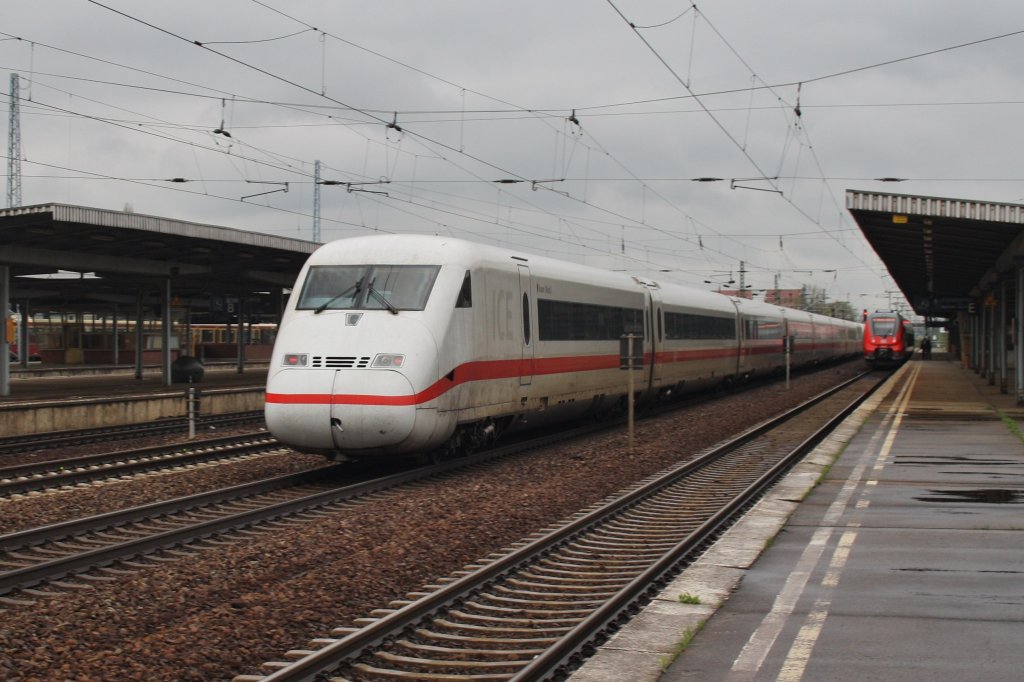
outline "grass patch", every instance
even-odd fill
[[[661,658],[661,667],[663,672],[667,670],[672,663],[687,649],[692,642],[694,638],[704,626],[704,622],[700,622],[695,628],[688,628],[684,631],[682,639],[674,646],[671,654]]]
[[[701,600],[699,596],[687,592],[678,595],[678,600],[680,603],[687,604],[697,605],[701,604]]]
[[[814,486],[817,486],[824,482],[830,473],[835,461],[835,460],[824,466],[817,479]]]
[[[1023,434],[1020,427],[1016,422],[1016,421],[998,409],[996,411],[1007,428],[1019,439],[1024,443],[1024,432]]]

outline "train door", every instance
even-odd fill
[[[753,358],[748,337],[748,328],[747,319],[742,308],[742,301],[735,298],[732,302],[735,309],[735,340],[733,349],[735,353],[735,375],[739,377],[745,376],[753,372]]]
[[[652,339],[647,350],[650,354],[651,376],[654,386],[660,386],[663,379],[665,363],[657,357],[663,341],[664,325],[662,302],[658,292],[652,289],[648,289],[649,294],[646,306],[649,311],[648,337]]]
[[[795,342],[790,347],[790,323],[783,309],[782,332],[782,336],[780,340],[779,351],[779,356],[784,360],[787,353],[787,348],[790,353],[795,350]]]
[[[84,352],[82,340],[83,332],[82,324],[79,317],[74,323],[68,323],[63,325],[64,364],[82,364],[84,361]]]
[[[522,322],[520,377],[520,386],[526,386],[532,383],[534,353],[534,346],[533,338],[535,334],[532,323],[531,278],[529,266],[519,264],[518,267]]]

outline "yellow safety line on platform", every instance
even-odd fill
[[[814,534],[775,600],[771,609],[751,636],[732,666],[728,679],[735,682],[751,679],[760,669],[804,591],[812,573],[816,568],[837,524],[845,512],[870,463],[866,456],[854,466],[850,476],[825,514],[821,526]],[[917,363],[913,363],[914,370],[911,379],[904,384],[892,406],[883,417],[882,421],[870,440],[866,453],[872,453],[879,441],[886,437],[879,451],[887,453],[892,445],[892,439],[904,412],[920,368]],[[908,363],[899,371],[895,379],[909,370],[912,364]],[[855,504],[860,508],[860,500]],[[879,401],[885,398],[879,395]]]

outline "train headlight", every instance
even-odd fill
[[[405,355],[399,354],[377,354],[374,358],[371,364],[371,367],[383,368],[399,368],[404,366],[405,359]]]
[[[308,354],[302,353],[284,353],[282,364],[289,367],[305,367],[308,363]]]

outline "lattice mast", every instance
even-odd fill
[[[318,244],[321,240],[321,164],[320,160],[315,160],[314,185],[313,229],[313,241]]]
[[[8,208],[20,206],[22,203],[21,161],[22,156],[21,149],[19,76],[16,72],[10,74],[9,136],[8,143],[8,164],[7,204]]]

